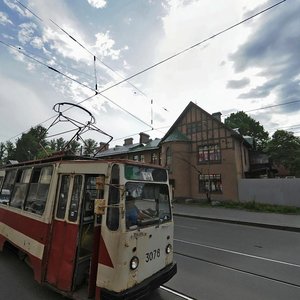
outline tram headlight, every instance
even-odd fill
[[[172,245],[170,244],[169,243],[166,247],[166,254],[170,254],[172,250]]]
[[[137,269],[139,264],[139,260],[138,257],[134,256],[134,258],[133,256],[130,262],[130,269],[133,270]]]

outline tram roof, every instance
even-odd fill
[[[91,161],[89,162],[97,161],[128,164],[135,165],[144,166],[162,169],[166,169],[165,168],[159,165],[155,165],[147,163],[138,162],[133,160],[123,159],[116,159],[98,158],[100,157],[95,158],[87,156],[80,156],[63,153],[60,153],[55,155],[44,158],[28,161],[20,162],[16,162],[2,166],[2,168],[12,168],[16,167],[32,165],[36,165],[48,163],[62,162],[62,161],[66,162],[79,161],[84,162]]]

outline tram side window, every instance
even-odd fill
[[[0,190],[4,179],[4,178],[2,175],[0,178]]]
[[[86,183],[84,199],[83,216],[83,220],[84,222],[88,222],[94,219],[94,202],[97,197],[96,182],[96,176],[87,176],[86,179]]]
[[[18,208],[23,208],[24,203],[27,193],[29,185],[31,174],[32,168],[28,169],[18,170],[17,174],[16,181],[12,194],[12,198],[10,204],[10,206]]]
[[[9,202],[10,196],[12,192],[14,184],[17,171],[15,168],[14,170],[10,170],[6,172],[6,174],[2,188],[0,196],[1,201],[2,199],[1,203],[6,204]]]
[[[57,218],[64,219],[66,210],[68,197],[70,181],[70,176],[68,175],[62,175],[61,178],[61,182],[60,189],[58,197],[58,203],[56,215]]]
[[[107,217],[106,224],[107,222],[107,227],[111,230],[118,230],[119,226],[119,207],[113,207],[114,205],[118,205],[120,200],[120,195],[119,188],[120,180],[119,167],[118,165],[114,165],[112,169],[111,181],[110,184],[109,193],[108,204]]]
[[[72,222],[76,222],[77,221],[79,206],[80,197],[82,188],[82,176],[80,175],[76,175],[74,178],[73,189],[72,193],[68,219]]]
[[[46,167],[39,168],[34,168],[32,172],[32,176],[29,188],[28,196],[25,205],[25,210],[41,215],[43,214],[45,207],[51,180],[53,168],[51,165]]]

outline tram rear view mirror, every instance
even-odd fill
[[[94,213],[97,215],[103,215],[105,214],[106,200],[104,199],[95,199],[94,209]]]

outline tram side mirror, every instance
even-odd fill
[[[105,214],[106,200],[104,199],[95,199],[94,208],[94,213],[97,215],[103,215]]]

